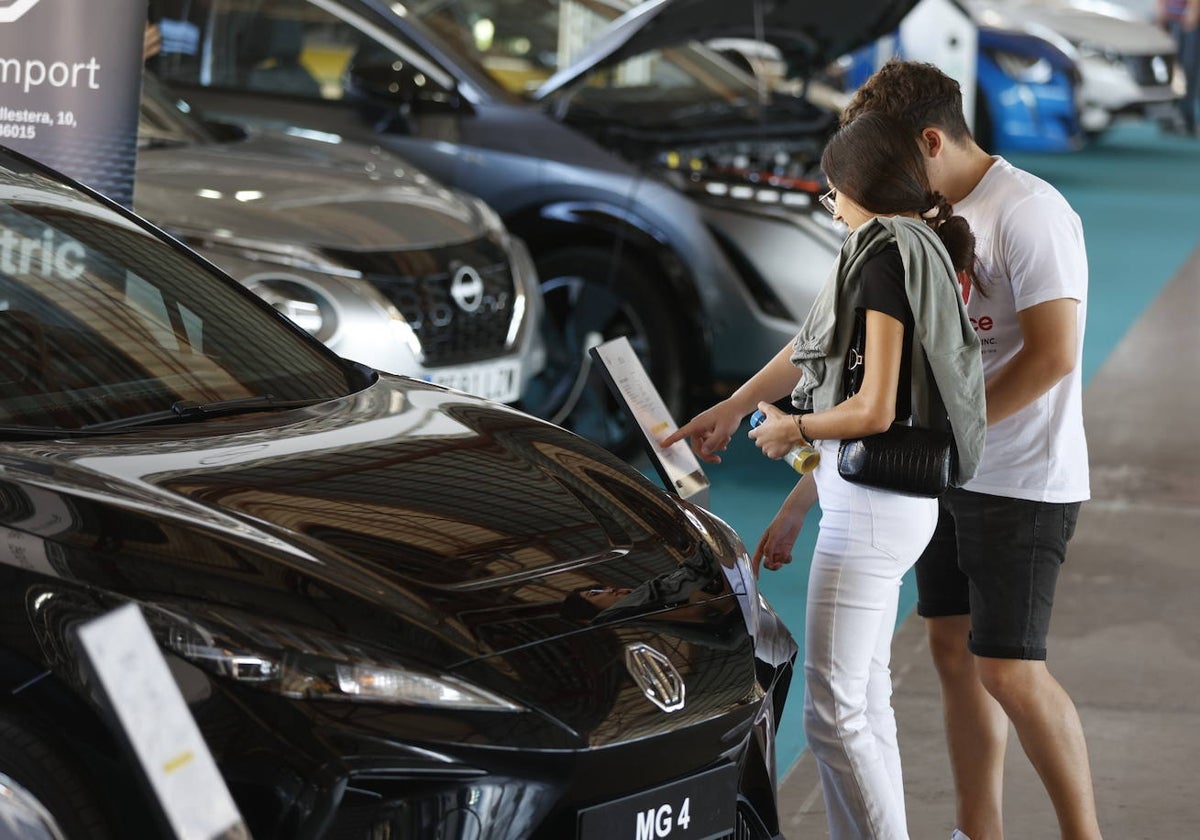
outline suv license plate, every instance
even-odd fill
[[[732,833],[735,826],[737,769],[732,764],[647,791],[583,810],[579,814],[579,840],[702,840],[723,837]]]
[[[519,395],[519,363],[515,361],[504,361],[494,363],[455,367],[431,372],[425,377],[428,381],[498,402],[507,403],[515,402]]]

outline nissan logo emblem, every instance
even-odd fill
[[[463,265],[455,271],[450,288],[451,297],[462,310],[468,313],[472,313],[478,310],[484,299],[484,283],[478,272],[471,266]]]

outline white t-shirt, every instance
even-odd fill
[[[1047,502],[1077,502],[1090,498],[1088,456],[1082,417],[1082,351],[1087,302],[1088,268],[1080,218],[1053,186],[998,157],[977,186],[953,210],[968,221],[976,238],[977,268],[983,291],[967,289],[967,311],[981,340],[985,380],[992,376],[1011,360],[1023,344],[1017,312],[1051,300],[1066,298],[1078,300],[1076,364],[1074,370],[1032,404],[988,428],[983,459],[976,476],[964,488],[980,493]]]

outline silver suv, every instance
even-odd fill
[[[535,270],[526,248],[483,201],[439,184],[411,164],[381,150],[310,132],[250,131],[202,122],[193,108],[148,74],[143,88],[134,209],[193,248],[262,297],[340,355],[384,371],[412,376],[505,403],[516,403],[545,361],[538,323],[542,307]]]

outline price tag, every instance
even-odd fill
[[[249,837],[236,806],[138,606],[130,604],[84,624],[77,634],[102,689],[177,839],[181,840],[238,840]]]

